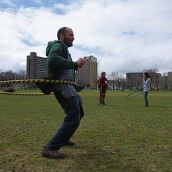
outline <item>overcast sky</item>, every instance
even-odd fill
[[[172,0],[26,0],[2,0],[0,4],[0,71],[12,70],[17,71],[22,69],[26,70],[26,56],[30,54],[30,52],[37,52],[38,57],[39,56],[45,57],[45,51],[48,41],[55,40],[57,31],[60,27],[67,26],[73,29],[75,36],[74,46],[69,49],[70,52],[74,61],[80,57],[92,55],[96,57],[98,61],[98,72],[105,71],[110,74],[112,72],[124,73],[129,72],[141,72],[145,69],[156,68],[160,73],[165,72],[172,71]]]

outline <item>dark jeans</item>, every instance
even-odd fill
[[[56,133],[46,146],[47,148],[52,150],[55,149],[57,150],[61,148],[72,136],[74,134],[80,123],[81,118],[85,115],[84,114],[82,106],[82,101],[79,95],[68,98],[65,98],[61,96],[57,93],[54,93],[56,98],[60,104],[64,111],[66,115],[64,119],[64,121],[60,128],[58,129]]]
[[[148,92],[146,91],[144,91],[144,104],[146,107],[149,106],[148,101]]]
[[[100,88],[100,93],[99,100],[99,104],[105,104],[106,90],[106,88]]]

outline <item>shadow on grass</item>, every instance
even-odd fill
[[[137,163],[136,159],[134,157],[129,159],[125,157],[125,153],[124,152],[122,153],[120,149],[108,146],[103,147],[96,145],[85,144],[85,145],[73,147],[71,154],[72,158],[74,161],[72,167],[73,165],[73,170],[79,172],[99,172],[97,171],[105,172],[124,171],[135,171],[144,172],[142,164]]]
[[[84,169],[84,172],[90,171],[94,172],[101,171],[114,171],[114,169],[120,169],[120,168],[122,165],[122,163],[120,159],[121,158],[119,150],[116,150],[112,152],[98,148],[99,147],[94,146],[90,147],[86,146],[84,147],[75,147],[75,155],[73,155],[75,160],[75,161],[74,165],[75,169],[80,170]]]

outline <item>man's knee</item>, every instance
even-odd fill
[[[78,104],[73,105],[71,108],[66,109],[66,113],[65,122],[73,123],[77,123],[76,124],[80,122],[80,109]]]
[[[73,98],[71,99],[69,104],[68,105],[67,107],[66,105],[65,113],[67,114],[65,118],[65,120],[66,122],[79,123],[81,119],[84,115],[83,109],[82,106],[82,101],[80,97],[79,96],[79,95],[75,97],[71,97]]]

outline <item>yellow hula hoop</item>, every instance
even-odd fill
[[[26,80],[12,80],[4,81],[0,81],[0,84],[5,84],[3,85],[9,84],[13,84],[26,83],[30,84],[31,83],[47,83],[62,84],[69,84],[76,85],[76,83],[72,81],[62,80],[55,80],[41,79],[28,79]]]
[[[4,92],[0,92],[0,95],[13,95],[26,96],[41,96],[46,94],[40,93],[18,93]]]
[[[43,83],[47,84],[49,83],[53,84],[51,83],[56,84],[67,84],[76,85],[76,83],[72,81],[62,80],[57,80],[41,79],[29,79],[25,80],[12,80],[4,81],[0,81],[0,84],[3,86],[9,84],[14,84],[25,83],[29,84],[34,83],[40,83],[44,84]],[[20,93],[4,92],[0,91],[0,95],[13,95],[28,96],[38,96],[45,95],[47,94],[39,93]],[[52,95],[52,94],[53,93],[49,94]]]

